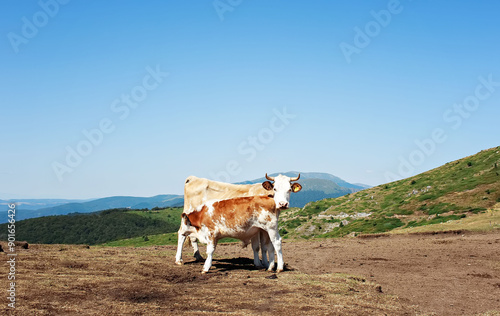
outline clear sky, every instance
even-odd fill
[[[191,175],[233,182],[244,181],[279,171],[328,172],[353,183],[376,185],[413,175],[500,144],[500,25],[498,1],[296,1],[232,0],[198,1],[21,1],[0,1],[0,198],[95,198],[116,195],[152,196],[159,194],[182,194],[184,178]]]

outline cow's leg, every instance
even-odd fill
[[[259,234],[260,234],[260,238],[262,253],[262,262],[263,266],[267,269],[269,268],[269,262],[267,256],[268,252],[272,246],[270,242],[269,236],[266,231],[262,230],[261,230]],[[274,256],[274,250],[273,252],[273,258]]]
[[[181,265],[183,264],[182,255],[182,251],[183,245],[185,241],[186,237],[184,234],[184,231],[181,226],[181,228],[178,232],[178,243],[176,255],[175,263],[179,265]]]
[[[264,258],[264,254],[268,254],[268,258],[264,260],[270,259],[269,260],[266,266],[268,271],[272,271],[275,265],[275,250],[272,243],[269,235],[268,232],[263,230],[261,237],[262,245],[262,250],[263,256]]]
[[[194,236],[189,236],[194,253],[194,257],[196,260],[197,261],[202,261],[203,259],[203,258],[200,253],[197,241],[197,238]]]
[[[281,238],[279,234],[277,229],[271,229],[269,230],[268,231],[269,237],[272,243],[274,248],[273,253],[275,249],[277,256],[277,270],[275,271],[279,272],[283,271],[284,267],[283,257],[282,252],[282,245]],[[271,259],[272,260],[274,266],[274,253]]]
[[[263,266],[259,258],[260,238],[260,233],[258,233],[254,235],[251,240],[253,253],[254,255],[254,265],[259,268],[262,268]],[[264,253],[263,256],[264,258]]]
[[[203,268],[202,273],[207,273],[209,270],[212,264],[212,258],[216,247],[216,243],[213,241],[209,240],[208,244],[207,245],[207,258],[205,261]]]

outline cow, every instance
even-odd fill
[[[207,245],[207,257],[203,271],[207,272],[211,265],[213,251],[218,240],[225,237],[231,237],[241,239],[245,245],[252,241],[252,247],[254,251],[254,262],[258,267],[258,245],[259,235],[263,240],[263,260],[266,265],[265,252],[269,250],[270,263],[267,269],[272,270],[274,266],[274,249],[278,255],[278,266],[277,271],[283,271],[283,261],[281,251],[281,239],[278,232],[278,224],[279,212],[289,206],[290,193],[300,191],[302,187],[297,183],[290,183],[297,180],[301,177],[291,178],[279,174],[275,179],[266,175],[266,180],[261,186],[268,192],[268,196],[251,196],[234,198],[223,200],[214,200],[206,202],[195,209],[182,214],[181,226],[178,233],[179,239],[175,263],[182,264],[182,246],[187,236],[198,238]],[[266,247],[269,242],[273,246]]]
[[[186,178],[184,189],[184,208],[183,213],[188,214],[196,209],[206,202],[212,200],[222,200],[236,197],[253,196],[261,195],[267,196],[273,193],[263,188],[262,184],[238,185],[214,181],[193,176]],[[264,234],[260,234],[252,241],[252,246],[254,253],[254,262],[257,267],[263,267],[258,257],[260,242],[259,237]],[[197,261],[203,260],[199,250],[196,237],[193,235],[189,235],[194,252],[194,256]],[[263,262],[264,266],[269,266],[264,252],[263,257]],[[183,242],[178,242],[178,251],[182,252]],[[182,265],[182,259],[177,259],[176,264]],[[268,241],[267,236],[263,236],[262,243]],[[266,248],[266,245],[262,244],[262,249]],[[179,241],[181,240],[179,235]]]

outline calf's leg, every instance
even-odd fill
[[[182,251],[183,245],[185,241],[186,237],[184,234],[184,232],[181,227],[178,232],[178,243],[176,255],[175,263],[179,265],[181,265],[183,264],[182,255]]]
[[[207,245],[207,258],[205,261],[203,268],[202,273],[207,273],[209,270],[212,264],[212,257],[216,247],[216,242],[212,241],[208,241],[210,242]]]

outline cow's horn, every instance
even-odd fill
[[[297,181],[300,179],[300,172],[296,178],[290,178],[290,182]]]
[[[267,172],[265,176],[267,180],[274,181],[275,180],[274,177],[269,177],[267,174]]]

